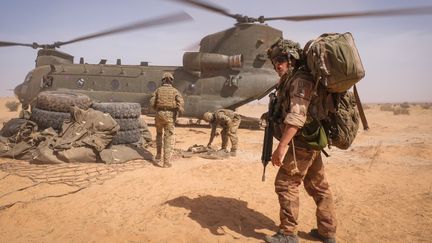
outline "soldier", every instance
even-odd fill
[[[313,229],[310,234],[324,242],[330,243],[335,242],[336,224],[332,194],[327,181],[321,156],[320,150],[314,150],[304,139],[301,135],[304,129],[310,129],[308,107],[311,101],[314,90],[314,83],[313,78],[302,63],[301,49],[298,43],[288,40],[280,39],[269,49],[267,54],[280,78],[276,88],[277,101],[274,108],[276,113],[271,114],[275,122],[275,136],[278,136],[279,143],[272,155],[272,164],[280,167],[275,180],[275,191],[278,195],[280,207],[280,221],[279,230],[274,236],[266,236],[265,241],[273,243],[285,242],[294,243],[298,242],[297,232],[299,204],[299,186],[303,180],[307,193],[314,198],[316,205],[317,229]]]
[[[210,147],[213,140],[216,135],[216,129],[218,125],[222,127],[221,135],[222,139],[222,146],[221,150],[228,153],[227,147],[228,143],[228,137],[231,142],[231,146],[230,156],[236,156],[238,145],[237,130],[240,124],[241,120],[240,115],[231,110],[224,109],[220,109],[213,113],[207,112],[203,115],[203,119],[208,122],[209,122],[212,128],[209,142],[207,146]]]
[[[163,137],[163,167],[166,168],[171,167],[171,161],[170,163],[175,123],[178,115],[184,111],[184,101],[182,96],[177,89],[172,86],[174,79],[173,75],[170,73],[164,73],[162,77],[162,86],[160,87],[154,92],[150,101],[151,106],[155,109],[156,113],[155,120],[156,131],[157,133],[156,137],[157,153],[155,158],[158,162],[161,158],[162,146],[162,135]]]

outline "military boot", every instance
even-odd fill
[[[265,242],[270,243],[298,243],[298,237],[295,235],[285,235],[280,229],[277,233],[272,236],[265,236]]]
[[[157,152],[155,157],[155,161],[160,161],[161,159],[162,148],[158,147],[157,148]]]
[[[334,238],[328,238],[321,235],[319,233],[317,229],[312,229],[309,233],[309,235],[315,238],[320,240],[321,242],[328,243],[336,243],[336,239]]]
[[[229,156],[229,151],[225,148],[223,148],[219,150],[215,153],[218,157],[223,158],[228,158]]]
[[[165,168],[169,168],[173,166],[172,165],[169,161],[164,161],[163,166],[161,167]]]
[[[234,149],[231,149],[230,154],[231,157],[236,157],[237,153],[236,151],[238,151],[236,149],[232,150]]]

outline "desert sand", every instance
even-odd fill
[[[211,160],[198,157],[186,158],[176,156],[171,169],[160,168],[147,161],[132,161],[125,164],[113,165],[83,163],[58,165],[34,165],[24,161],[0,158],[0,242],[262,242],[264,236],[277,230],[279,208],[273,184],[277,169],[269,164],[267,168],[267,181],[261,182],[262,165],[260,159],[263,131],[239,129],[240,146],[237,157],[220,160]],[[432,109],[423,109],[418,106],[410,106],[410,115],[395,115],[391,112],[382,111],[375,105],[366,110],[370,131],[360,131],[352,147],[346,151],[335,149],[328,150],[331,158],[324,158],[327,175],[334,195],[338,220],[337,241],[342,242],[432,242]],[[300,198],[299,233],[300,242],[315,242],[305,233],[316,226],[314,202],[301,187]],[[176,127],[176,148],[184,150],[195,144],[207,144],[209,127]],[[266,105],[245,105],[238,110],[240,114],[258,117],[265,111]],[[0,98],[0,123],[17,116],[17,112],[9,112],[5,107],[5,102],[14,98]],[[216,145],[220,146],[220,138],[215,138]],[[155,136],[155,128],[151,126],[151,131]]]

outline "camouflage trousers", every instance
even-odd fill
[[[290,172],[295,168],[292,147],[291,145],[278,172],[275,182],[275,190],[279,198],[280,210],[280,229],[286,234],[295,234],[297,230],[296,228],[298,224],[297,220],[299,211],[299,186],[303,180],[307,192],[314,200],[317,207],[316,212],[318,232],[323,236],[333,238],[335,235],[337,224],[335,215],[333,198],[326,177],[320,151],[306,149],[299,147],[295,147],[297,166],[300,172],[294,175]]]
[[[175,125],[175,112],[171,111],[158,111],[156,114],[155,121],[156,133],[157,131],[156,137],[157,153],[160,154],[163,146],[163,158],[164,162],[170,162],[173,146],[174,135]]]
[[[228,140],[232,141],[231,142],[231,151],[237,151],[238,146],[238,142],[237,131],[241,121],[242,120],[238,117],[234,117],[231,124],[229,126],[223,127],[222,132],[221,130],[222,146],[221,144],[222,149],[227,149],[228,144]]]

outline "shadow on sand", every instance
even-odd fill
[[[181,207],[190,210],[189,217],[199,223],[204,228],[208,228],[212,234],[219,235],[223,235],[224,229],[225,228],[247,237],[252,237],[258,239],[263,239],[266,234],[257,232],[255,231],[259,229],[267,229],[273,231],[276,229],[275,222],[261,213],[247,207],[247,203],[248,202],[232,198],[222,197],[216,197],[208,195],[195,198],[191,198],[183,196],[167,201],[166,204],[176,207]]]

